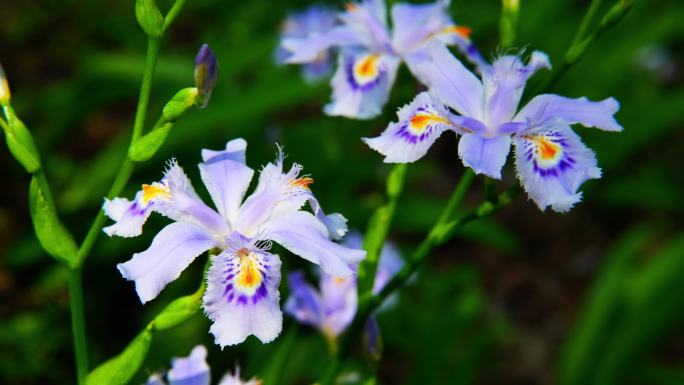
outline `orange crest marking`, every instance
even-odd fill
[[[170,199],[171,195],[168,188],[145,184],[142,185],[143,197],[143,203],[147,204],[151,200],[158,198]]]
[[[410,119],[411,128],[419,132],[425,129],[428,125],[437,123],[446,124],[451,124],[451,122],[447,119],[438,115],[434,114],[419,113],[412,116]]]
[[[314,182],[313,178],[307,177],[301,177],[303,178],[298,178],[291,181],[290,182],[290,186],[300,187],[308,189],[308,186]]]
[[[471,34],[472,34],[472,30],[470,27],[464,26],[449,26],[451,27],[446,27],[444,30],[445,33],[453,33],[465,38],[470,38]]]

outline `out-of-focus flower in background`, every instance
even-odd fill
[[[470,29],[454,23],[448,11],[449,1],[442,0],[427,4],[396,3],[391,8],[392,30],[388,25],[386,3],[382,0],[366,0],[348,3],[346,11],[339,13],[340,23],[333,25],[326,31],[315,30],[300,36],[283,36],[279,50],[287,53],[283,59],[285,63],[302,64],[313,63],[328,55],[331,49],[339,49],[336,71],[331,82],[333,90],[332,101],[323,110],[329,115],[361,119],[369,119],[378,115],[387,101],[399,64],[403,61],[419,80],[424,81],[419,64],[427,58],[425,49],[430,41],[439,40],[446,44],[457,46],[469,60],[478,66],[484,63],[480,54],[470,39]]]

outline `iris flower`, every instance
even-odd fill
[[[305,38],[311,35],[325,33],[334,27],[338,23],[335,11],[329,8],[318,6],[312,6],[300,12],[290,14],[287,18],[283,26],[280,40]],[[332,70],[332,56],[327,50],[321,52],[312,60],[302,65],[302,73],[305,79],[309,82],[316,82],[328,76]],[[276,53],[276,60],[280,63],[284,63],[290,54],[281,45]]]
[[[161,181],[143,185],[132,202],[122,197],[104,201],[104,212],[116,222],[103,230],[108,234],[127,237],[141,234],[144,223],[153,210],[175,221],[161,230],[147,250],[134,254],[129,261],[119,264],[118,268],[124,278],[135,282],[137,294],[143,303],[155,298],[168,283],[178,278],[181,273],[200,254],[216,247],[221,253],[212,257],[207,276],[207,289],[203,299],[204,310],[213,322],[210,330],[221,347],[242,342],[248,335],[254,335],[265,343],[274,339],[282,329],[282,314],[279,307],[280,257],[269,252],[272,240],[295,254],[318,265],[327,273],[346,277],[353,274],[352,266],[364,258],[366,252],[340,246],[330,240],[346,233],[346,220],[339,214],[325,215],[308,186],[313,180],[300,174],[302,167],[296,163],[286,173],[283,169],[283,155],[281,150],[276,161],[262,168],[255,191],[243,201],[254,171],[245,164],[246,140],[236,139],[229,142],[224,151],[203,150],[198,170],[217,210],[209,207],[200,199],[183,170],[172,159]],[[301,210],[308,201],[314,213]]]
[[[211,380],[210,369],[206,361],[207,351],[204,346],[198,344],[191,352],[189,356],[176,358],[172,359],[172,368],[166,374],[166,383],[163,379],[161,374],[157,373],[151,375],[145,385],[164,385],[168,382],[168,385],[209,385]],[[239,368],[236,368],[235,373],[226,373],[218,385],[262,385],[261,381],[254,378],[248,381],[243,381],[240,377]]]
[[[321,331],[328,340],[333,340],[347,328],[352,321],[357,311],[358,300],[356,276],[341,277],[325,273],[320,273],[320,291],[316,289],[307,283],[302,271],[296,271],[289,274],[289,283],[291,291],[291,295],[285,306],[285,312],[291,315],[301,323],[312,326]],[[373,288],[373,293],[377,293],[386,285],[390,278],[398,272],[404,264],[396,247],[388,243],[383,248],[379,261]],[[352,233],[345,240],[344,245],[355,249],[361,247],[362,239],[360,235]]]
[[[284,37],[281,42],[281,49],[290,53],[285,62],[299,64],[313,63],[334,48],[339,49],[337,68],[331,82],[333,90],[332,102],[324,108],[325,114],[361,119],[373,118],[380,113],[389,96],[399,64],[402,60],[421,82],[425,76],[418,65],[426,59],[425,49],[429,41],[437,40],[456,46],[476,65],[483,62],[479,53],[469,38],[470,30],[466,27],[455,25],[448,12],[449,0],[441,0],[428,4],[395,3],[391,9],[392,29],[388,26],[386,6],[384,0],[365,0],[348,3],[346,11],[339,14],[340,24],[332,27],[326,32],[312,32],[303,37]]]
[[[426,82],[430,90],[417,95],[413,101],[398,111],[398,121],[391,123],[379,137],[363,140],[371,147],[385,156],[385,162],[396,163],[414,162],[422,157],[443,132],[452,131],[462,136],[457,150],[463,164],[477,172],[499,180],[512,143],[514,147],[517,177],[530,198],[543,210],[550,205],[554,211],[565,212],[581,199],[580,186],[585,180],[599,178],[601,174],[594,152],[585,146],[571,128],[574,123],[607,131],[622,131],[621,125],[613,118],[620,105],[613,97],[596,102],[583,97],[574,99],[552,94],[537,95],[520,109],[519,105],[527,79],[541,68],[551,68],[547,55],[538,51],[532,53],[527,64],[517,55],[504,55],[481,69],[481,78],[471,72],[440,43],[430,43],[427,53],[430,59],[422,63],[422,72],[430,75]]]

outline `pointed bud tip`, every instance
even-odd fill
[[[5,104],[9,103],[11,96],[11,95],[7,79],[6,78],[5,73],[2,67],[2,65],[0,65],[0,104]]]
[[[218,64],[217,59],[210,47],[206,44],[203,44],[200,48],[195,59],[195,71],[194,73],[196,85],[199,91],[200,107],[205,107],[217,82],[218,74]]]

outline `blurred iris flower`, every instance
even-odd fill
[[[283,26],[281,34],[281,40],[306,38],[311,35],[325,33],[338,24],[337,15],[333,9],[320,6],[312,6],[300,12],[290,14],[287,18]],[[302,65],[302,73],[305,79],[309,82],[315,82],[321,80],[329,75],[332,71],[333,58],[328,49],[320,52],[314,59]],[[281,44],[276,53],[276,59],[278,63],[284,64],[290,54]]]
[[[254,335],[265,343],[274,339],[282,329],[282,314],[279,307],[280,257],[269,252],[271,241],[275,241],[295,254],[320,266],[327,273],[345,277],[353,274],[353,266],[365,257],[365,252],[341,246],[330,240],[346,233],[346,220],[339,214],[325,215],[308,186],[313,180],[308,177],[300,177],[301,166],[295,163],[288,172],[284,172],[282,150],[274,163],[269,163],[262,169],[254,192],[242,202],[255,172],[245,164],[246,140],[236,139],[227,143],[225,151],[202,150],[203,162],[199,164],[200,174],[217,209],[212,209],[200,199],[183,170],[172,159],[161,181],[142,186],[132,202],[122,197],[104,201],[104,212],[116,222],[103,230],[108,234],[127,237],[141,234],[143,224],[152,212],[157,212],[175,221],[161,230],[147,250],[134,254],[129,261],[119,264],[118,268],[124,278],[134,281],[139,298],[144,303],[155,298],[168,283],[178,278],[181,273],[200,254],[214,248],[220,249],[220,253],[211,257],[211,265],[207,274],[207,289],[203,299],[204,310],[213,322],[210,330],[221,347],[242,342],[248,335]],[[301,210],[307,201],[314,214]]]
[[[193,349],[188,357],[181,357],[172,359],[172,368],[166,374],[166,383],[163,379],[163,376],[159,373],[155,373],[151,375],[145,385],[185,385],[209,385],[211,380],[210,369],[206,361],[207,351],[204,346],[198,345]],[[236,368],[235,373],[226,373],[218,385],[262,385],[261,381],[254,378],[248,381],[243,381],[240,377],[239,368]]]
[[[594,152],[584,145],[578,135],[572,131],[571,125],[578,123],[586,127],[595,127],[607,131],[622,131],[622,126],[613,118],[620,105],[613,97],[595,103],[584,97],[573,99],[553,94],[538,94],[520,109],[519,104],[527,79],[541,68],[551,68],[547,55],[538,51],[532,53],[528,62],[524,63],[519,55],[504,55],[481,69],[481,78],[471,72],[439,42],[432,42],[427,49],[428,59],[421,64],[421,72],[426,73],[429,92],[419,93],[411,103],[398,110],[398,122],[392,122],[378,138],[363,138],[369,146],[385,156],[385,162],[398,163],[412,162],[421,158],[442,133],[449,130],[462,135],[457,151],[464,165],[476,172],[499,180],[512,143],[514,147],[517,176],[528,195],[543,210],[550,205],[554,211],[565,212],[582,199],[579,188],[584,181],[601,177]]]
[[[429,41],[438,40],[450,45],[456,45],[476,66],[485,63],[469,38],[470,30],[466,27],[455,25],[448,12],[449,0],[441,0],[427,4],[395,3],[391,9],[392,29],[388,26],[386,6],[384,0],[364,0],[348,3],[346,11],[338,14],[339,22],[326,31],[312,30],[295,36],[284,34],[279,49],[289,54],[282,60],[288,63],[301,64],[314,63],[329,55],[331,48],[339,49],[337,70],[330,81],[333,89],[332,100],[324,109],[326,114],[361,119],[369,119],[378,115],[387,101],[400,62],[405,62],[412,73],[422,82],[424,77],[419,64],[428,58],[425,49]]]
[[[350,325],[357,311],[358,300],[356,275],[341,277],[321,272],[319,284],[320,289],[318,290],[307,283],[302,271],[296,271],[289,274],[289,282],[291,294],[285,305],[285,312],[291,315],[301,323],[315,327],[329,340],[334,340]],[[403,265],[403,260],[395,246],[389,243],[383,247],[379,261],[373,288],[373,293],[377,294],[400,269]],[[350,248],[355,249],[362,247],[362,236],[357,233],[350,233],[342,244]]]

